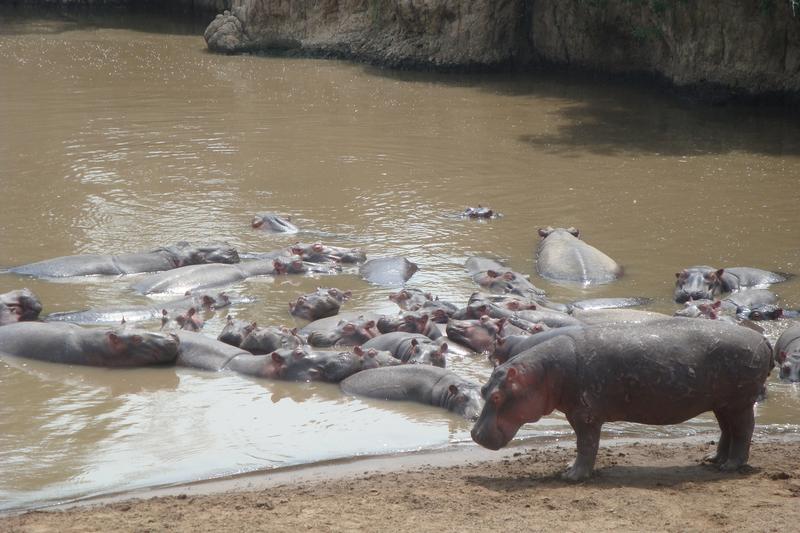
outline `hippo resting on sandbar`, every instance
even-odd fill
[[[601,428],[604,422],[623,421],[662,425],[682,422],[707,411],[714,411],[722,432],[716,454],[708,459],[724,471],[734,471],[747,463],[754,424],[753,406],[773,365],[772,348],[763,336],[749,329],[714,321],[702,321],[684,318],[670,318],[661,321],[634,325],[610,325],[568,329],[519,354],[496,368],[481,391],[486,404],[472,431],[473,440],[484,447],[496,450],[506,445],[514,436],[522,424],[535,421],[557,409],[564,413],[577,435],[577,458],[563,476],[570,480],[580,480],[591,476],[598,448]]]
[[[37,296],[27,288],[11,291],[0,295],[0,326],[13,323],[25,321],[33,321],[37,320],[42,309],[41,303]]]
[[[483,402],[480,396],[478,384],[465,379],[446,369],[425,365],[403,365],[365,370],[357,373],[342,381],[340,386],[344,393],[378,399],[400,401],[412,401],[444,408],[471,420],[477,418]]]
[[[548,227],[539,230],[539,234],[542,238],[538,245],[537,256],[537,271],[542,277],[553,280],[580,283],[586,285],[608,283],[614,281],[622,275],[622,267],[604,253],[579,239],[579,231],[574,228],[556,228]]]
[[[31,322],[21,322],[0,328],[0,354],[5,354],[59,363],[109,367],[132,367],[173,363],[178,356],[179,342],[175,335],[149,332],[144,330],[125,328],[85,328],[74,324]]]
[[[684,303],[691,300],[713,299],[723,294],[747,288],[762,287],[775,283],[786,281],[787,277],[780,274],[752,267],[736,267],[721,269],[715,269],[709,266],[695,266],[684,269],[675,274],[676,278],[674,297],[675,303]]]
[[[778,339],[774,347],[775,357],[780,367],[779,375],[781,379],[785,379],[792,382],[796,382],[800,381],[800,324],[795,324],[783,332],[783,333]]]
[[[92,275],[118,275],[169,270],[189,265],[212,263],[223,263],[230,264],[239,262],[239,256],[234,248],[226,244],[214,244],[203,246],[194,246],[186,242],[179,242],[174,245],[156,249],[148,252],[114,255],[77,255],[60,257],[10,268],[9,272],[24,275],[53,278]]]

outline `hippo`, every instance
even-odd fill
[[[466,207],[464,211],[459,215],[463,218],[474,219],[487,219],[498,218],[502,217],[502,214],[496,212],[490,208],[484,207],[479,204],[478,207]]]
[[[464,267],[468,274],[471,276],[480,272],[484,272],[489,270],[493,270],[498,272],[502,272],[510,269],[502,264],[502,263],[494,259],[477,256],[471,256],[466,261]]]
[[[282,217],[274,213],[265,213],[263,214],[258,214],[253,217],[251,224],[253,228],[265,231],[271,233],[286,233],[291,234],[300,232],[296,225],[291,223],[291,217]]]
[[[774,352],[776,360],[780,366],[779,377],[792,382],[796,382],[800,381],[800,324],[795,324],[783,332],[775,344],[774,348]]]
[[[404,288],[395,293],[390,293],[388,297],[391,301],[395,302],[403,311],[418,311],[425,303],[433,300],[433,296],[429,292],[425,292],[419,289],[409,288]]]
[[[192,307],[198,310],[211,311],[224,308],[231,305],[232,301],[242,302],[247,300],[239,298],[232,298],[224,292],[214,293],[201,292],[196,294],[191,294],[183,298],[146,305],[135,305],[127,307],[87,309],[88,310],[51,313],[44,318],[46,322],[68,322],[82,324],[114,324],[151,321],[163,317],[166,311],[167,316],[183,312]]]
[[[624,421],[659,425],[680,423],[709,410],[716,415],[721,431],[716,454],[706,458],[724,471],[735,471],[747,463],[754,424],[753,406],[774,363],[770,344],[764,337],[750,330],[715,321],[701,321],[684,318],[670,318],[646,324],[607,325],[570,329],[522,352],[496,368],[481,391],[486,403],[471,433],[473,441],[494,451],[506,445],[524,423],[536,421],[555,410],[563,411],[577,435],[577,459],[562,477],[575,481],[588,478],[593,470],[603,422]]]
[[[620,298],[594,298],[575,301],[567,305],[570,311],[574,309],[587,310],[614,309],[643,306],[649,304],[653,299],[644,297],[624,297]]]
[[[779,301],[776,295],[766,289],[746,289],[735,292],[724,298],[715,301],[708,299],[687,300],[684,304],[684,308],[675,312],[676,316],[696,317],[701,316],[714,319],[724,315],[729,316],[735,316],[740,319],[746,319],[752,313],[765,315],[764,317],[755,319],[777,319],[783,314],[776,311],[781,309],[774,305]],[[766,318],[771,315],[775,318]]]
[[[198,332],[204,327],[204,320],[198,315],[197,308],[191,306],[187,311],[174,317],[173,319],[178,329],[182,330]],[[166,329],[165,328],[169,319],[166,312],[163,313],[162,329]]]
[[[38,320],[42,307],[40,300],[33,292],[26,288],[24,288],[0,294],[0,326],[17,322],[30,321],[34,321]]]
[[[421,364],[428,364],[442,368],[446,366],[445,354],[449,346],[445,343],[437,344],[424,335],[415,333],[397,332],[390,332],[371,339],[361,346],[365,349],[373,349],[383,351],[388,351],[391,355],[404,363]]]
[[[360,266],[359,272],[362,278],[369,282],[379,285],[388,286],[398,286],[403,284],[411,278],[419,269],[418,265],[405,258],[397,257],[386,257],[369,260]]]
[[[311,321],[336,315],[339,311],[341,304],[349,299],[352,295],[351,291],[344,291],[334,288],[318,288],[316,292],[300,296],[293,302],[289,302],[289,312],[294,316],[306,320]]]
[[[502,336],[497,338],[494,351],[489,357],[494,366],[504,363],[513,357],[557,335],[584,327],[582,326],[566,326],[555,328],[532,335],[516,335]]]
[[[292,253],[300,256],[303,261],[314,263],[327,263],[332,262],[348,264],[364,263],[366,260],[366,255],[364,251],[358,248],[349,248],[329,246],[321,243],[306,244],[297,242],[288,249]]]
[[[427,313],[417,312],[406,312],[396,317],[389,317],[383,316],[377,322],[376,326],[379,332],[383,334],[394,332],[416,333],[421,334],[433,340],[435,340],[443,336],[441,331],[431,319]]]
[[[305,344],[302,338],[298,336],[296,329],[291,329],[284,327],[268,326],[266,327],[255,327],[244,337],[239,345],[239,347],[253,354],[266,354],[281,349],[292,349]]]
[[[501,271],[489,269],[491,270],[481,271],[472,275],[472,280],[482,288],[496,294],[504,294],[509,293],[521,295],[533,294],[542,296],[546,293],[541,289],[535,287],[524,275],[509,269]]]
[[[655,312],[631,309],[601,309],[585,310],[575,309],[572,314],[572,317],[587,325],[594,325],[614,323],[624,323],[637,324],[667,319],[671,316],[664,314]]]
[[[485,352],[493,353],[495,346],[496,340],[502,331],[505,324],[505,318],[493,319],[487,316],[484,316],[476,320],[450,320],[446,327],[446,333],[448,338],[469,348],[478,353]]]
[[[676,303],[684,303],[689,300],[714,299],[723,294],[749,288],[760,287],[788,280],[787,276],[765,270],[749,267],[737,267],[718,269],[708,266],[692,266],[675,274],[676,278],[675,288],[673,297]]]
[[[10,268],[8,272],[23,275],[46,278],[57,278],[92,275],[119,275],[163,271],[193,265],[214,263],[231,264],[239,262],[238,251],[227,244],[214,244],[199,246],[194,246],[186,242],[179,242],[173,245],[160,248],[147,252],[116,255],[76,255],[60,257]]]
[[[172,334],[156,333],[135,329],[115,327],[89,328],[63,323],[19,322],[0,327],[0,353],[58,363],[108,367],[133,367],[174,363],[178,355],[179,345],[178,337]]]
[[[537,256],[537,271],[543,277],[554,281],[579,283],[584,285],[612,283],[624,273],[622,267],[604,253],[581,240],[579,231],[575,228],[556,228],[548,227],[539,229],[539,234],[542,238],[538,245]]]
[[[446,324],[449,319],[458,311],[458,307],[454,304],[446,301],[440,300],[438,298],[425,302],[422,306],[421,311],[428,314],[432,322],[442,324]]]
[[[244,339],[257,327],[257,323],[245,320],[236,319],[229,314],[226,319],[226,323],[216,340],[232,346],[239,347]]]
[[[477,383],[463,378],[449,370],[427,365],[403,365],[392,367],[371,369],[356,373],[341,382],[340,387],[344,393],[378,399],[400,401],[411,401],[444,408],[470,420],[476,419],[483,403],[479,393],[480,387]]]
[[[328,347],[338,345],[347,345],[352,346],[361,345],[380,334],[375,328],[375,320],[366,316],[359,316],[352,319],[342,319],[334,324],[323,322],[323,319],[311,323],[302,329],[301,333],[308,332],[307,341],[310,345],[317,347]]]
[[[287,265],[277,259],[272,260],[249,261],[239,264],[214,264],[186,266],[169,271],[150,275],[131,285],[132,290],[144,294],[169,293],[178,293],[183,294],[188,291],[192,291],[230,285],[253,276],[275,275],[305,271],[301,260],[297,259]]]

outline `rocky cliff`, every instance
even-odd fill
[[[213,20],[204,34],[210,50],[228,53],[259,50],[291,49],[303,54],[347,57],[392,66],[419,68],[492,68],[512,66],[523,69],[544,64],[583,68],[605,72],[645,74],[721,97],[771,94],[796,95],[800,92],[800,13],[793,13],[791,0],[301,0],[232,0],[231,10]]]

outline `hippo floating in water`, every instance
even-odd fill
[[[253,228],[272,233],[287,233],[289,234],[296,233],[300,230],[295,225],[290,222],[291,217],[285,217],[285,218],[273,213],[265,213],[261,214],[255,215],[251,223]]]
[[[394,332],[401,332],[421,334],[433,340],[435,340],[443,336],[442,332],[430,318],[429,313],[407,311],[396,317],[382,317],[377,321],[376,326],[379,332],[383,334]]]
[[[471,420],[477,418],[483,403],[479,392],[480,386],[476,383],[465,379],[446,369],[425,365],[404,365],[360,371],[341,382],[342,391],[349,394],[384,400],[411,401],[444,408]]]
[[[72,324],[33,322],[21,322],[0,327],[0,353],[58,363],[110,367],[132,367],[173,363],[178,356],[179,344],[178,338],[172,334],[155,333],[142,330],[123,328],[87,328]]]
[[[616,325],[570,328],[517,355],[495,369],[481,391],[486,404],[472,431],[473,441],[494,451],[506,445],[524,423],[536,421],[555,410],[563,411],[577,435],[577,459],[563,476],[571,481],[589,478],[594,466],[602,425],[613,420],[659,425],[680,423],[709,410],[715,413],[722,432],[715,455],[708,459],[725,471],[734,471],[747,463],[754,424],[753,406],[773,365],[772,349],[765,337],[748,329],[714,321],[701,321],[683,318],[669,318],[661,321],[638,325]]]
[[[389,352],[392,356],[404,363],[421,364],[428,364],[440,367],[446,367],[445,355],[449,346],[445,343],[438,344],[424,335],[415,333],[397,332],[389,332],[381,335],[370,340],[363,344],[362,348]]]
[[[690,300],[712,300],[723,294],[748,288],[761,287],[775,283],[786,281],[787,277],[781,274],[750,267],[737,267],[718,269],[708,266],[694,266],[685,269],[675,274],[676,278],[674,297],[675,303],[684,303]]]
[[[466,207],[464,211],[459,215],[463,218],[476,219],[486,219],[499,218],[503,215],[497,212],[496,212],[490,208],[482,206],[480,204],[476,207]]]
[[[30,321],[38,320],[39,315],[42,309],[42,304],[36,295],[27,288],[11,291],[0,295],[0,326],[17,322]]]
[[[314,263],[323,263],[334,262],[348,264],[362,263],[366,261],[366,253],[361,249],[330,246],[318,242],[310,244],[306,244],[297,242],[288,249],[292,254],[299,255],[303,261]]]
[[[539,230],[539,234],[542,239],[539,243],[537,253],[537,271],[542,277],[556,281],[580,283],[584,285],[609,283],[619,278],[622,274],[623,268],[608,256],[599,250],[579,239],[580,233],[576,228],[556,228],[548,227]]]
[[[776,342],[774,349],[775,357],[780,369],[779,374],[780,378],[793,382],[800,382],[800,324],[795,324],[783,332]]]
[[[405,258],[399,257],[387,257],[369,260],[361,266],[359,271],[362,278],[372,283],[385,286],[396,286],[404,284],[409,279],[419,270],[418,265]]]
[[[48,278],[55,278],[92,275],[117,275],[163,271],[191,265],[214,263],[232,264],[240,261],[236,249],[226,244],[214,244],[202,246],[194,246],[184,241],[148,252],[117,255],[77,255],[60,257],[11,268],[8,271],[16,274]]]
[[[342,303],[348,300],[351,296],[351,291],[344,291],[334,288],[318,288],[315,292],[298,297],[295,301],[289,303],[289,311],[291,315],[306,320],[311,321],[336,315],[338,313]]]

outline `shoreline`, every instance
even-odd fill
[[[437,530],[471,529],[464,521],[474,500],[471,492],[487,491],[513,507],[490,505],[477,514],[501,525],[520,512],[519,503],[528,514],[548,514],[563,507],[556,498],[568,494],[573,503],[589,498],[596,502],[583,511],[601,508],[598,492],[612,494],[612,506],[583,525],[598,529],[627,529],[619,520],[626,513],[642,513],[636,500],[622,512],[618,500],[631,497],[630,492],[646,491],[658,508],[682,509],[691,504],[705,509],[697,500],[704,500],[709,513],[723,511],[731,493],[758,508],[744,513],[744,523],[711,518],[717,529],[726,525],[738,530],[767,530],[777,526],[775,508],[781,498],[800,498],[800,465],[793,459],[800,447],[800,434],[754,437],[750,465],[736,475],[721,474],[709,465],[701,464],[702,457],[714,449],[708,435],[670,439],[620,438],[602,440],[595,475],[587,482],[574,484],[561,481],[559,475],[575,454],[572,437],[545,443],[527,440],[495,452],[472,445],[458,445],[442,449],[377,456],[359,457],[245,473],[232,476],[86,498],[33,510],[11,510],[0,513],[0,529],[15,531],[99,531],[112,522],[119,531],[147,530],[147,523],[155,530],[193,531],[210,529],[239,530],[255,527],[252,514],[270,513],[271,530],[295,530],[303,526],[326,530],[374,530],[392,526],[394,518],[361,509],[377,496],[385,493],[394,497],[405,515],[418,515],[417,520],[443,520]],[[635,521],[628,524],[632,529],[701,527],[693,522],[643,525]],[[451,506],[468,510],[448,520],[446,510]],[[520,503],[518,494],[533,497],[537,502]],[[421,505],[423,498],[440,501],[437,505]],[[176,507],[190,506],[192,513],[176,512]],[[461,490],[450,490],[460,484],[466,486]],[[523,522],[519,526],[531,528],[531,523]],[[786,526],[794,513],[788,513]]]

